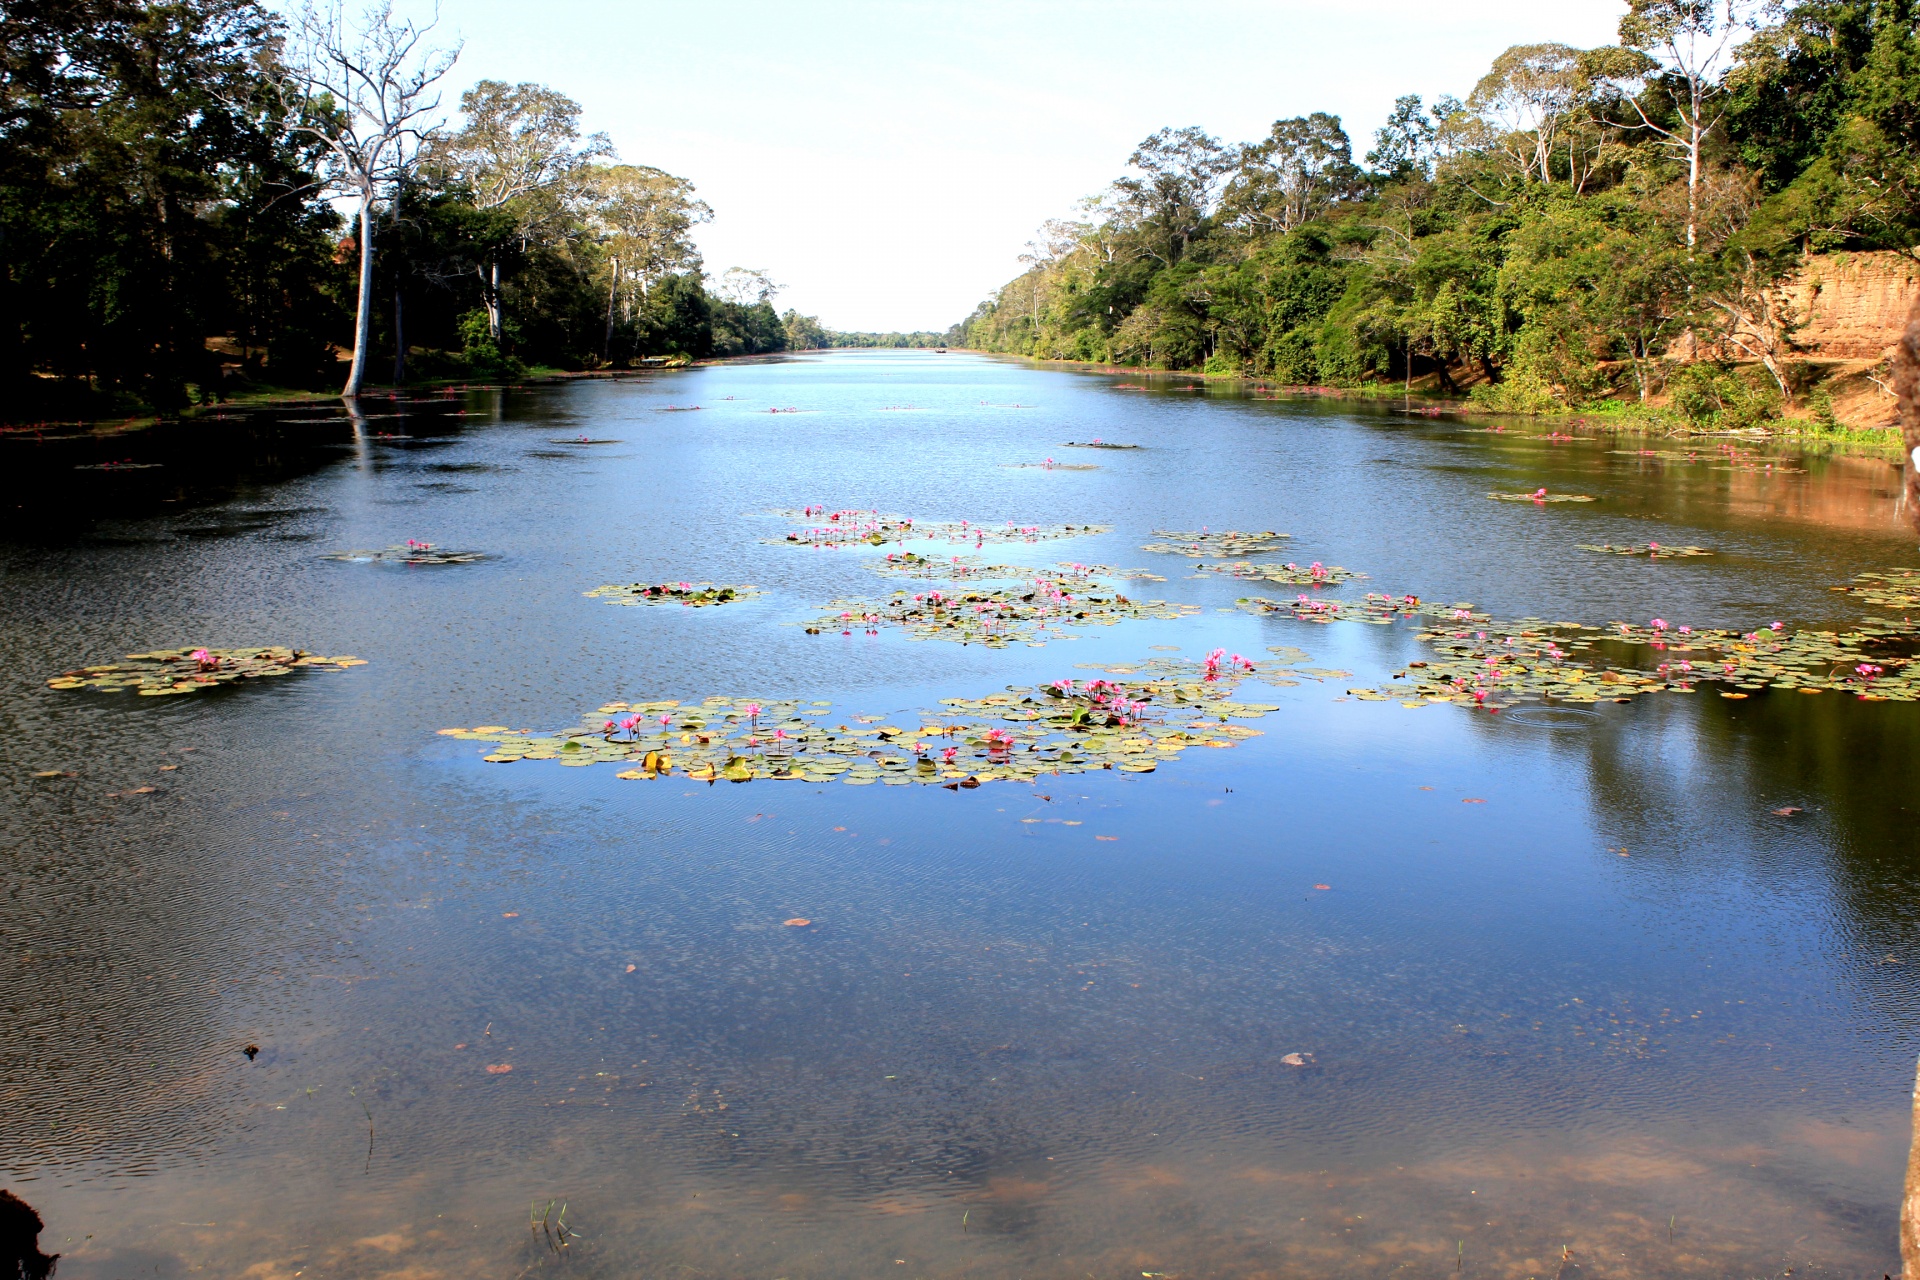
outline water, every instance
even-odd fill
[[[63,1277],[596,1275],[996,1277],[1857,1275],[1892,1269],[1916,1035],[1915,707],[1778,693],[1489,714],[1347,699],[1417,654],[1402,627],[1319,626],[1232,609],[1253,587],[1138,548],[1159,528],[1285,529],[1288,552],[1371,574],[1350,587],[1471,601],[1499,615],[1749,626],[1851,618],[1831,584],[1915,559],[1885,461],[1773,453],[1775,472],[1618,453],[1642,442],[1556,441],[1326,402],[1286,401],[934,353],[838,354],[398,404],[364,424],[242,419],[115,441],[7,441],[0,617],[1,935],[0,1178],[42,1214]],[[564,726],[610,698],[796,697],[884,715],[1153,655],[1298,645],[1345,677],[1245,692],[1282,705],[1236,750],[1190,752],[1151,775],[1089,774],[968,790],[617,780],[611,767],[489,766],[448,725]],[[1129,623],[1029,650],[803,632],[821,604],[893,589],[861,566],[876,553],[769,545],[788,526],[760,512],[815,502],[993,523],[1102,522],[1113,533],[994,554],[1154,569],[1153,594],[1206,606],[1195,619]],[[290,643],[370,664],[186,699],[55,692],[41,682],[70,665],[181,643]],[[767,595],[722,609],[614,608],[581,592],[641,578],[758,583]],[[489,552],[482,563],[420,569],[321,558],[416,538]],[[1578,542],[1712,545],[1716,558],[1650,563],[1578,551]],[[1483,496],[1544,485],[1601,499],[1536,509]],[[1015,469],[1051,457],[1098,471]],[[1096,436],[1140,451],[1063,449]],[[74,470],[129,457],[157,468]]]

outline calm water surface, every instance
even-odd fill
[[[1409,630],[1255,617],[1231,607],[1251,587],[1140,548],[1157,528],[1287,530],[1288,553],[1369,573],[1353,587],[1473,602],[1497,615],[1749,626],[1851,618],[1833,583],[1916,559],[1893,506],[1899,473],[1881,460],[1771,455],[1800,472],[1686,463],[1380,411],[927,353],[851,353],[390,405],[360,433],[325,409],[111,442],[6,442],[0,702],[0,1178],[43,1214],[61,1277],[774,1277],[1855,1276],[1891,1270],[1914,1057],[1920,707],[1789,695],[1654,697],[1555,720],[1347,699],[1417,655]],[[619,781],[610,767],[497,766],[434,729],[489,723],[559,728],[607,700],[745,695],[832,700],[836,714],[895,714],[1121,660],[1284,645],[1355,676],[1244,691],[1281,705],[1238,750],[1190,752],[1151,775],[1094,774],[975,789]],[[815,503],[993,523],[1100,522],[1112,533],[995,554],[1153,568],[1152,594],[1205,606],[1198,617],[1098,628],[1042,648],[988,649],[800,629],[824,602],[893,588],[863,568],[879,552],[781,547],[770,509]],[[364,656],[370,665],[176,700],[47,691],[48,673],[156,646],[270,643]],[[766,595],[722,609],[614,608],[582,592],[639,578],[758,583]],[[488,552],[483,563],[418,570],[321,558],[415,538]],[[1650,563],[1581,552],[1577,544],[1653,540],[1714,546],[1714,559]],[[1600,499],[1536,509],[1484,497],[1544,485]],[[577,1232],[563,1251],[529,1227],[529,1206]],[[1139,451],[1063,449],[1096,436]],[[1098,470],[1016,469],[1052,457]],[[74,470],[127,457],[160,467]]]

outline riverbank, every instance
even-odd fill
[[[1617,399],[1540,414],[1487,408],[1468,395],[1445,393],[1429,373],[1405,383],[1365,383],[1355,386],[1281,384],[1240,373],[1171,370],[1024,356],[1008,353],[966,350],[970,354],[1017,360],[1038,367],[1053,367],[1203,386],[1244,385],[1258,398],[1307,397],[1380,403],[1400,401],[1405,412],[1422,417],[1453,417],[1502,423],[1531,423],[1550,436],[1570,427],[1621,435],[1670,438],[1717,438],[1827,446],[1852,451],[1896,455],[1902,450],[1898,428],[1860,423],[1857,411],[1850,422],[1835,412],[1830,423],[1815,417],[1783,416],[1747,426],[1727,427],[1692,421],[1668,407],[1661,396],[1644,405]],[[1857,403],[1859,390],[1843,383],[1873,383],[1858,361],[1862,368],[1828,371],[1802,398],[1805,403],[1840,403],[1830,391],[1839,383]]]

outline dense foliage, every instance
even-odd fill
[[[953,336],[970,347],[1044,357],[1253,374],[1296,385],[1421,377],[1503,408],[1533,409],[1664,390],[1684,412],[1737,415],[1792,403],[1809,373],[1793,352],[1794,323],[1770,288],[1809,251],[1914,248],[1920,227],[1920,4],[1913,0],[1811,0],[1743,9],[1737,0],[1632,0],[1617,47],[1518,46],[1503,53],[1466,99],[1401,97],[1361,164],[1339,119],[1322,113],[1276,122],[1265,140],[1231,147],[1194,128],[1159,131],[1132,154],[1129,173],[1069,220],[1051,221],[1023,259],[1030,268],[980,306]]]
[[[347,116],[346,106],[322,95],[290,96],[288,25],[253,0],[0,0],[0,388],[9,418],[148,407],[167,412],[254,386],[336,387],[353,340],[360,262],[356,205],[339,212],[323,134]],[[789,339],[764,273],[734,270],[708,283],[688,232],[711,215],[682,178],[617,161],[603,138],[580,136],[577,105],[544,86],[481,82],[460,97],[458,119],[425,129],[373,191],[369,366],[373,376],[511,376],[530,364],[581,369],[625,365],[649,357],[704,357],[784,350]]]

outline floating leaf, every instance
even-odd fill
[[[1850,692],[1874,701],[1920,701],[1920,627],[1910,622],[1864,621],[1850,631],[1793,630],[1778,622],[1753,632],[1676,626],[1658,618],[1645,625],[1616,623],[1603,628],[1535,619],[1499,622],[1465,604],[1448,605],[1371,593],[1361,602],[1303,596],[1287,601],[1247,597],[1240,606],[1261,614],[1288,613],[1301,620],[1327,624],[1352,620],[1388,626],[1400,620],[1430,619],[1418,638],[1436,651],[1433,659],[1410,662],[1388,685],[1370,691],[1379,698],[1459,703],[1497,709],[1517,702],[1545,699],[1580,704],[1603,700],[1625,701],[1646,692],[1693,693],[1701,682],[1729,684],[1744,692],[1768,688]]]
[[[1131,444],[1105,442],[1097,439],[1089,442],[1065,442],[1061,447],[1070,447],[1115,450],[1140,450],[1142,446]]]
[[[161,696],[196,692],[252,679],[283,675],[301,668],[343,669],[365,664],[364,660],[348,655],[324,657],[279,645],[238,649],[185,648],[127,655],[125,662],[80,668],[51,678],[47,682],[51,689],[94,689],[102,692],[132,690],[143,696]]]
[[[750,584],[727,584],[676,582],[653,584],[635,582],[630,584],[614,584],[604,585],[583,593],[588,597],[605,599],[611,603],[629,606],[670,603],[691,607],[703,607],[738,602],[763,594],[760,589]]]
[[[1549,493],[1542,489],[1529,493],[1509,493],[1491,492],[1486,495],[1489,499],[1511,502],[1551,503],[1566,502],[1591,502],[1596,500],[1593,496],[1581,494]]]
[[[462,551],[443,548],[430,543],[409,541],[410,542],[377,550],[351,550],[326,554],[323,558],[358,563],[398,563],[412,565],[440,565],[473,563],[485,558],[485,553],[474,551]]]
[[[1021,587],[993,590],[898,592],[881,601],[847,600],[832,602],[830,613],[806,625],[808,633],[865,631],[871,634],[888,625],[903,627],[913,641],[933,639],[1001,647],[1015,641],[1032,642],[1064,629],[1110,625],[1127,619],[1172,619],[1202,613],[1201,605],[1135,600],[1087,576],[1070,571],[1040,571]]]
[[[1228,530],[1215,532],[1155,530],[1153,535],[1166,541],[1142,545],[1143,550],[1201,558],[1209,556],[1241,556],[1262,554],[1279,549],[1282,542],[1290,538],[1290,534],[1268,531],[1254,533]]]
[[[1902,611],[1920,609],[1920,569],[1902,567],[1880,572],[1864,572],[1856,576],[1850,585],[1832,588],[1847,594],[1869,607]]]
[[[1639,544],[1579,544],[1579,549],[1593,552],[1633,557],[1646,556],[1652,559],[1711,556],[1716,553],[1707,548],[1695,546],[1674,546],[1652,542]]]
[[[1368,575],[1348,570],[1340,566],[1327,566],[1317,561],[1305,566],[1290,562],[1285,564],[1262,564],[1241,561],[1195,566],[1196,575],[1224,575],[1246,580],[1263,581],[1287,585],[1337,585]]]
[[[1137,680],[1064,680],[1036,687],[1016,687],[977,699],[952,698],[902,725],[859,716],[837,726],[820,722],[821,709],[800,702],[717,697],[695,704],[655,702],[609,704],[632,712],[595,711],[574,729],[544,734],[493,727],[452,731],[450,736],[492,744],[488,761],[558,760],[565,764],[620,763],[622,779],[676,775],[699,781],[800,780],[858,785],[919,783],[970,789],[990,781],[1031,781],[1039,776],[1108,769],[1145,774],[1192,746],[1230,746],[1257,731],[1230,721],[1268,714],[1276,706],[1234,701],[1230,694],[1253,673],[1251,664],[1227,665],[1217,659],[1200,663],[1158,659],[1139,664]]]
[[[764,540],[784,545],[832,546],[881,545],[926,540],[983,545],[990,543],[1032,543],[1108,532],[1106,525],[1021,525],[1009,520],[1002,525],[981,524],[968,521],[917,521],[909,517],[870,511],[830,511],[824,507],[810,507],[797,510],[778,510],[770,513],[788,520],[814,520],[813,526],[789,532],[784,537]]]

